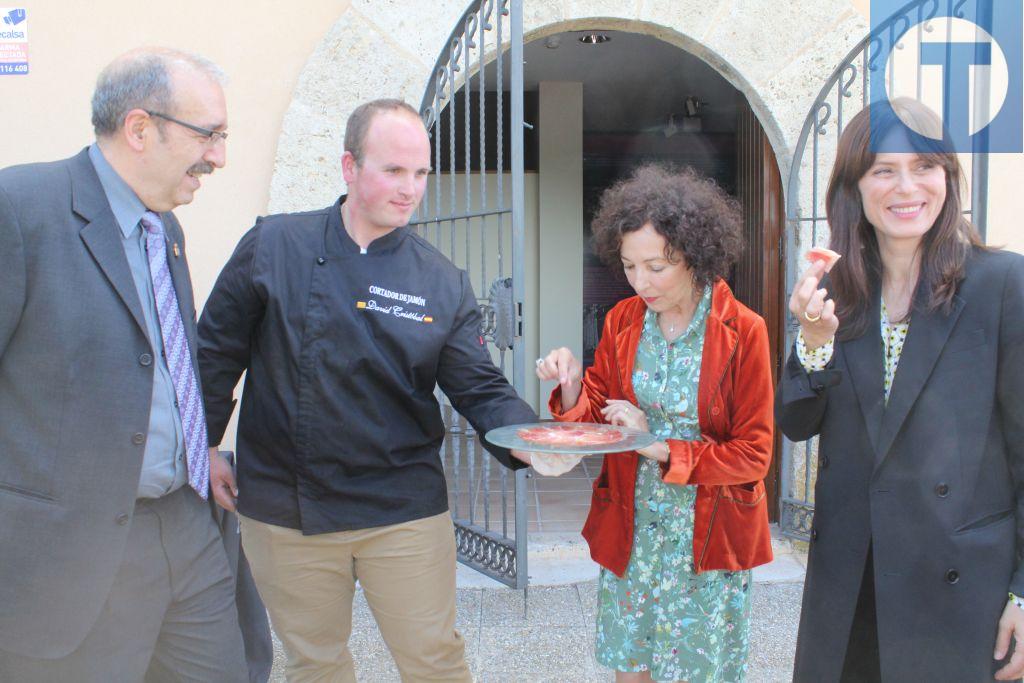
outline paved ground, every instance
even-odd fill
[[[524,605],[524,594],[483,579],[460,566],[457,626],[466,638],[468,660],[476,681],[520,683],[613,681],[613,674],[596,663],[593,656],[596,567],[580,554],[580,546],[563,544],[536,550],[531,545],[531,584]],[[790,681],[803,578],[804,555],[781,542],[776,542],[776,562],[755,571],[755,579],[749,683],[780,683]],[[354,610],[354,628],[350,645],[356,660],[358,681],[370,683],[399,681],[398,674],[360,591]],[[272,682],[283,682],[283,656],[279,646]]]

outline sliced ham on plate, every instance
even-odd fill
[[[570,446],[583,447],[614,443],[620,441],[624,435],[620,431],[604,428],[598,425],[574,424],[553,424],[521,429],[516,433],[522,440],[538,446]]]

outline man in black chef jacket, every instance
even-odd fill
[[[220,444],[233,407],[232,392],[243,371],[247,371],[237,437],[238,485],[220,458],[210,477],[215,497],[225,508],[239,507],[244,548],[273,624],[287,651],[289,680],[355,680],[348,642],[355,579],[359,581],[404,680],[470,681],[462,638],[455,628],[455,542],[440,454],[445,431],[433,390],[437,384],[478,432],[538,419],[493,364],[480,336],[481,319],[468,276],[407,226],[424,192],[430,168],[430,143],[415,109],[398,100],[377,100],[359,106],[348,120],[342,166],[349,193],[324,210],[262,217],[241,240],[210,295],[199,325],[199,357],[211,450]],[[527,456],[487,446],[501,463],[516,470]]]

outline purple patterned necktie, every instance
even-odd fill
[[[158,215],[152,212],[146,212],[140,221],[146,232],[146,244],[150,271],[167,365],[173,381],[185,442],[189,483],[203,499],[207,498],[209,486],[209,463],[207,430],[203,405],[176,294],[171,277],[167,257],[163,224]]]

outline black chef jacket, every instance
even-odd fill
[[[448,509],[445,479],[439,453],[445,432],[434,390],[438,384],[454,406],[481,434],[503,425],[536,421],[537,415],[516,394],[491,359],[481,336],[481,316],[467,275],[409,228],[400,228],[374,241],[364,255],[342,226],[340,208],[344,196],[325,210],[264,217],[244,236],[218,278],[200,319],[198,355],[211,445],[219,445],[233,409],[232,393],[243,371],[247,371],[237,433],[239,512],[253,519],[314,534],[395,524],[441,513]],[[487,446],[493,455],[513,470],[523,466],[505,450]]]

